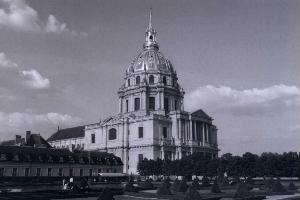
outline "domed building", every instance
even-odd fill
[[[184,96],[185,92],[178,82],[177,74],[171,63],[159,50],[159,46],[156,39],[156,30],[152,27],[151,12],[150,14],[149,26],[146,31],[143,48],[139,54],[133,60],[127,69],[124,78],[124,82],[118,91],[119,103],[119,113],[102,121],[102,122],[85,126],[85,132],[83,141],[84,145],[84,149],[104,151],[115,154],[121,158],[124,164],[124,173],[137,173],[137,166],[138,162],[145,158],[152,159],[178,159],[195,152],[202,152],[210,155],[215,158],[218,154],[217,135],[217,127],[212,123],[213,119],[200,109],[191,113],[184,111]],[[58,145],[57,141],[49,141],[50,143]]]

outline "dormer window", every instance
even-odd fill
[[[48,157],[48,162],[53,162],[53,157],[51,156]]]
[[[127,84],[129,88],[130,85],[130,79],[127,79]]]
[[[167,85],[167,80],[165,76],[163,76],[163,84],[166,85]]]
[[[153,36],[151,34],[149,38],[151,40],[153,40]]]
[[[6,159],[6,154],[2,153],[0,157],[0,161],[4,161],[8,159]]]
[[[136,85],[140,85],[140,76],[137,76],[136,79]]]
[[[152,85],[154,84],[154,77],[155,76],[151,75],[149,77],[149,84]]]
[[[14,154],[13,161],[19,161],[19,155],[16,154],[15,156]]]

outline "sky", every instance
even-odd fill
[[[201,108],[214,118],[214,122],[218,128],[218,138],[220,154],[228,152],[234,154],[272,152],[300,151],[300,98],[299,67],[300,43],[298,37],[300,33],[300,1],[294,0],[243,0],[189,0],[185,1],[175,0],[129,0],[125,1],[115,0],[0,0],[0,140],[13,139],[16,134],[25,135],[26,129],[39,134],[47,138],[56,131],[58,127],[63,128],[93,123],[118,113],[118,89],[124,81],[126,69],[134,58],[141,50],[148,21],[149,9],[153,9],[153,25],[157,32],[157,38],[161,51],[172,63],[177,72],[180,84],[185,90],[185,109],[190,112]]]

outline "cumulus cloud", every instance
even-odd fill
[[[283,109],[291,105],[299,100],[300,96],[300,89],[296,86],[289,86],[281,84],[279,85],[273,85],[273,86],[261,89],[255,88],[244,90],[239,90],[231,88],[232,87],[222,86],[218,87],[211,85],[200,87],[186,95],[186,107],[191,110],[202,108],[206,108],[213,111],[218,112],[226,112],[229,114],[255,114],[268,113],[273,112],[279,109]]]
[[[38,12],[27,4],[24,0],[0,0],[0,27],[4,27],[11,28],[17,31],[27,31],[51,33],[59,34],[64,33],[68,33],[74,35],[84,35],[87,33],[83,33],[68,29],[66,24],[58,21],[54,15],[50,14],[46,22],[39,19]]]
[[[35,89],[39,89],[48,88],[50,87],[50,83],[49,79],[45,78],[37,71],[33,69],[31,70],[27,70],[29,71],[24,70],[22,71],[22,75],[24,76],[26,80],[24,81],[27,86]]]
[[[22,83],[27,87],[33,89],[45,89],[50,87],[50,83],[49,79],[42,76],[37,70],[33,69],[27,70],[23,70],[13,61],[7,58],[6,54],[2,52],[0,52],[0,69],[3,68],[13,68],[16,70],[12,72],[21,76],[16,77],[21,80],[15,80],[13,81],[18,81]]]
[[[5,68],[18,68],[18,65],[14,62],[7,58],[6,54],[2,52],[0,52],[0,67]]]
[[[55,16],[51,15],[49,15],[48,20],[48,21],[45,28],[46,32],[54,33],[58,33],[58,34],[68,30],[65,23],[61,23],[57,20]]]
[[[40,132],[44,135],[52,128],[52,130],[58,126],[67,127],[77,125],[81,123],[82,119],[78,117],[74,117],[67,114],[62,114],[54,112],[42,114],[28,113],[16,112],[10,113],[0,112],[0,121],[1,131],[0,131],[2,139],[7,139],[12,137],[10,133],[17,134],[23,134],[27,130],[31,130],[35,132]]]

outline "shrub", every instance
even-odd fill
[[[237,188],[237,190],[234,196],[234,199],[241,199],[246,198],[244,199],[249,198],[254,198],[254,196],[250,191],[247,185],[248,184],[242,183],[240,183]]]
[[[180,181],[180,183],[178,187],[178,190],[176,191],[181,192],[186,192],[188,188],[188,186],[185,179],[181,180],[183,181]]]
[[[127,192],[138,192],[137,188],[133,186],[133,182],[129,181],[130,182],[127,182],[124,188],[124,191]]]
[[[198,191],[194,189],[194,188],[190,186],[187,191],[185,195],[183,200],[202,200],[202,198]]]
[[[157,190],[156,194],[157,193],[159,195],[171,195],[171,193],[170,189],[164,181]]]
[[[215,179],[212,187],[211,190],[212,193],[221,193],[221,191],[218,184],[218,180],[216,179]]]
[[[177,191],[180,183],[180,181],[176,178],[174,181],[172,186],[171,187],[171,188],[173,191]]]
[[[191,186],[195,189],[199,189],[200,188],[199,179],[197,178],[195,178],[192,182]]]
[[[202,179],[202,186],[206,187],[210,186],[209,180],[207,176],[204,176]]]
[[[287,192],[286,188],[282,185],[279,178],[278,178],[274,184],[273,185],[271,191],[275,193],[283,193]]]
[[[98,198],[98,200],[114,200],[113,194],[109,188],[104,188],[104,189],[100,194]]]
[[[288,188],[288,190],[293,190],[291,191],[296,190],[297,190],[297,188],[292,181],[291,183],[290,181]]]

